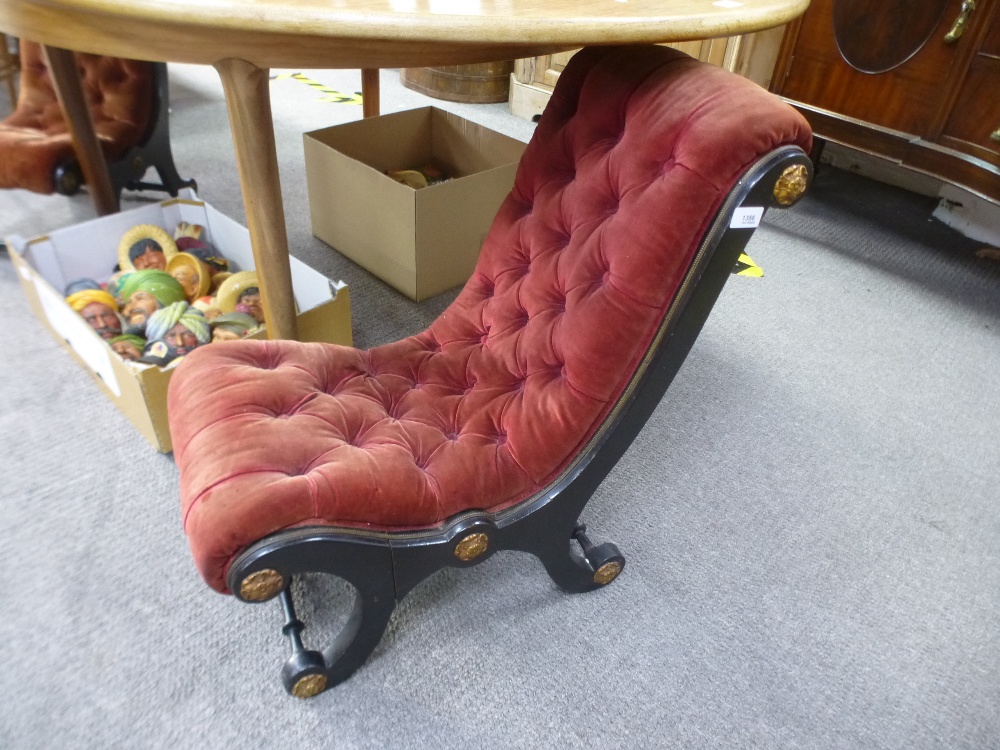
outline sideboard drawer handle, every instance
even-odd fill
[[[969,17],[976,7],[975,0],[963,0],[959,14],[949,32],[945,35],[944,39],[945,43],[951,44],[957,41],[963,34]]]

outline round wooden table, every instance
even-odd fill
[[[468,64],[530,57],[592,45],[685,41],[747,33],[783,24],[804,12],[809,0],[231,0],[209,3],[191,0],[0,0],[0,31],[43,44],[91,194],[100,214],[118,209],[69,50],[146,60],[212,64],[223,82],[269,337],[296,338],[296,323],[285,225],[268,88],[268,68],[386,68]]]

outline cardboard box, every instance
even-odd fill
[[[240,270],[252,270],[254,265],[248,230],[201,200],[188,188],[174,199],[78,224],[37,238],[7,237],[6,242],[29,304],[57,340],[62,343],[116,405],[154,447],[165,453],[172,449],[167,416],[166,394],[172,368],[126,362],[76,313],[66,304],[62,291],[69,282],[85,277],[105,282],[116,264],[119,239],[128,229],[139,224],[155,224],[171,232],[182,221],[205,226],[204,237]],[[343,282],[333,282],[292,256],[291,269],[300,340],[351,345],[350,292]]]
[[[418,301],[464,283],[472,273],[486,235],[501,204],[511,189],[524,143],[432,106],[308,132],[303,137],[313,234],[410,297]],[[451,180],[415,190],[385,175],[388,170],[415,169],[434,164],[452,176]]]

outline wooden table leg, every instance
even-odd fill
[[[6,85],[11,107],[13,110],[17,105],[17,91],[15,85],[15,79],[19,74],[19,63],[16,56],[10,52],[8,38],[4,33],[0,32],[0,78]]]
[[[71,51],[49,46],[42,46],[55,91],[73,141],[77,157],[97,213],[101,216],[119,212],[119,201],[117,192],[113,189],[103,152],[99,143],[82,87],[74,55]]]
[[[380,112],[380,90],[379,69],[362,69],[362,96],[363,116],[365,118],[378,116]]]
[[[268,72],[240,59],[227,59],[214,64],[223,82],[236,154],[241,186],[258,278],[268,337],[272,339],[297,339],[295,307],[292,289],[288,244],[279,175],[270,100]]]

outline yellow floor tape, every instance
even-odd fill
[[[754,277],[763,277],[764,273],[762,268],[757,265],[748,255],[742,253],[736,265],[733,270],[733,274]]]
[[[293,73],[282,73],[273,77],[272,80],[293,79],[301,82],[311,87],[324,94],[318,101],[358,105],[362,105],[363,101],[361,92],[356,92],[352,94],[343,93],[328,87],[321,83],[310,78],[299,72]]]

